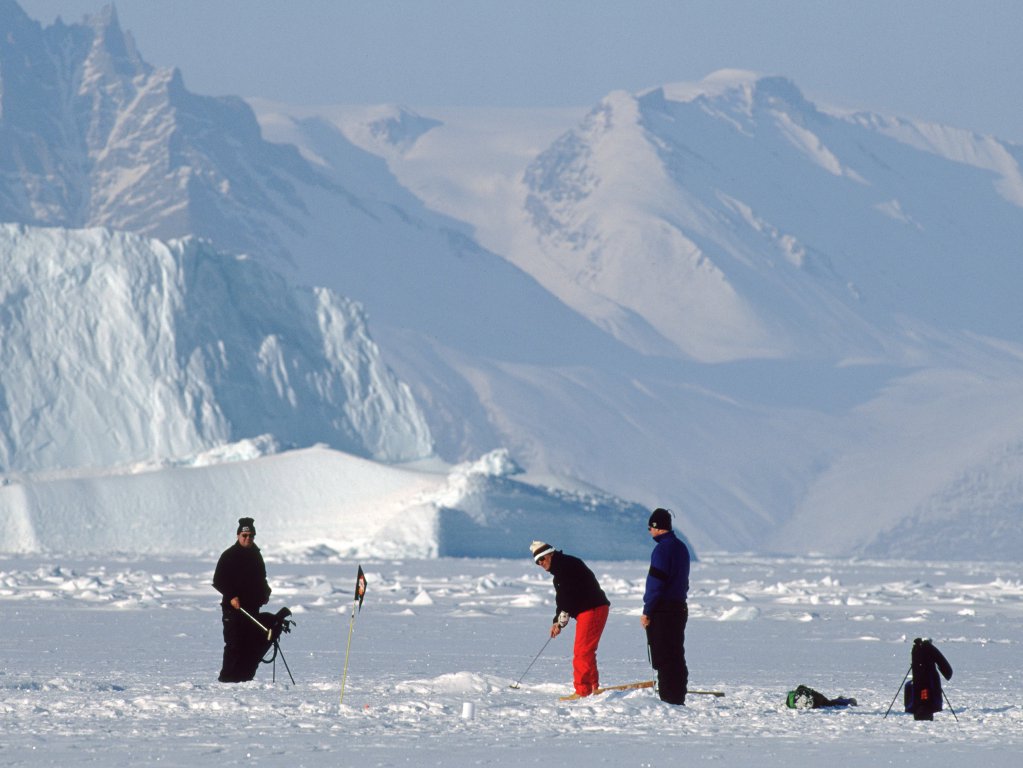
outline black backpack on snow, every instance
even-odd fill
[[[842,697],[831,699],[819,692],[804,685],[799,685],[796,689],[788,692],[786,699],[786,706],[795,709],[813,709],[856,706],[857,702],[854,698]]]

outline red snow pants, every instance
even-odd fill
[[[603,605],[583,612],[577,615],[573,662],[574,686],[576,693],[581,696],[588,696],[598,688],[599,680],[596,657],[597,648],[609,614],[609,606]]]

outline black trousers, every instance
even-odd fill
[[[219,682],[245,682],[253,679],[267,647],[265,635],[253,622],[240,611],[228,606],[222,606],[222,615],[224,646],[222,668],[218,677]]]
[[[650,622],[646,629],[651,663],[657,672],[659,697],[664,701],[673,704],[684,704],[688,685],[688,668],[686,663],[684,646],[685,632],[688,616],[688,608],[686,603],[677,603],[655,609],[649,616]]]

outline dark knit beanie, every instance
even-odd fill
[[[236,534],[249,533],[255,535],[256,531],[254,524],[254,519],[249,517],[244,517],[239,519],[239,523]]]
[[[651,514],[648,521],[648,528],[667,531],[672,531],[671,513],[667,510],[663,508],[657,508]]]

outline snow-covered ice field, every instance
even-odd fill
[[[725,690],[726,697],[692,696],[686,709],[661,704],[650,690],[608,694],[574,703],[557,700],[570,690],[572,633],[553,640],[517,689],[510,688],[543,645],[553,608],[550,578],[529,561],[454,559],[362,562],[370,588],[355,625],[344,705],[338,699],[357,563],[323,553],[282,561],[265,545],[273,597],[269,607],[291,606],[298,624],[281,644],[296,683],[292,685],[282,664],[262,666],[255,681],[235,686],[216,683],[222,647],[217,596],[209,585],[215,559],[68,558],[38,555],[0,558],[0,763],[6,766],[141,765],[433,766],[524,765],[660,766],[699,763],[752,766],[830,765],[1017,766],[1023,749],[1023,708],[1020,703],[1023,584],[1016,564],[906,562],[711,555],[694,564],[687,647],[692,687]],[[613,605],[598,657],[604,685],[651,678],[638,617],[646,563],[590,561]],[[912,721],[898,701],[886,720],[884,714],[908,669],[911,642],[915,636],[931,636],[956,670],[946,690],[959,721],[947,710],[930,723]],[[854,696],[860,706],[841,711],[794,711],[784,708],[785,693],[801,682],[832,696]],[[475,718],[462,719],[464,703],[474,704]]]

